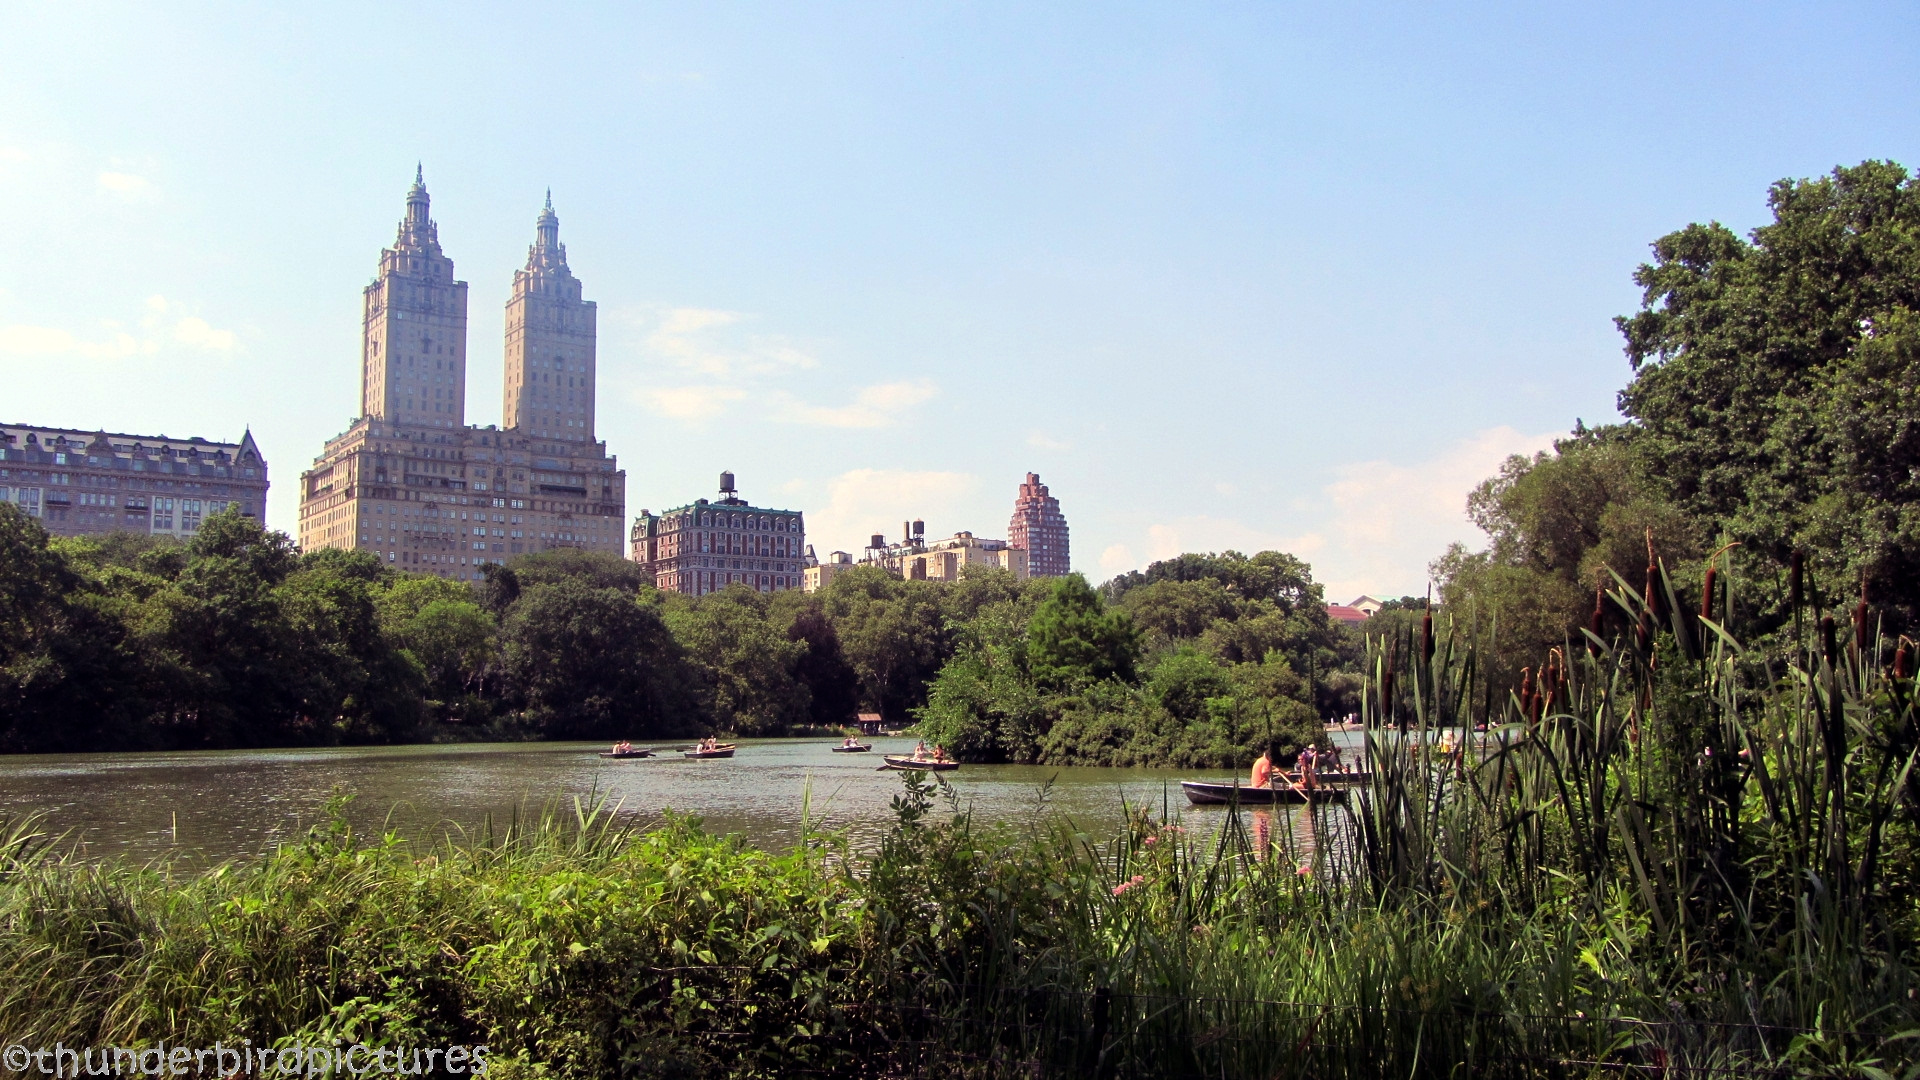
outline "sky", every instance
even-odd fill
[[[1615,395],[1630,375],[1612,319],[1640,303],[1631,275],[1657,237],[1695,221],[1762,224],[1768,185],[1876,157],[1920,166],[1920,24],[1910,4],[610,4],[18,4],[0,7],[0,421],[232,441],[250,427],[271,465],[270,526],[295,530],[299,474],[358,411],[360,300],[421,162],[444,247],[469,285],[469,422],[499,422],[503,309],[549,187],[573,268],[599,307],[599,433],[626,470],[629,513],[711,497],[725,468],[755,504],[802,510],[821,554],[924,518],[929,534],[1002,536],[1023,474],[1039,472],[1071,523],[1073,564],[1096,582],[1183,551],[1284,549],[1309,561],[1333,600],[1423,592],[1429,562],[1454,541],[1479,545],[1464,498],[1510,454],[1537,452],[1576,424],[1616,421]]]

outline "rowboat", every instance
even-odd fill
[[[615,752],[614,751],[600,752],[597,756],[607,759],[626,759],[647,758],[655,755],[655,751],[649,748]]]
[[[843,745],[835,746],[831,748],[833,752],[842,753],[852,753],[869,752],[872,748],[872,744],[856,744],[852,745]]]
[[[959,769],[959,763],[954,761],[934,761],[914,758],[910,755],[889,755],[885,757],[886,767],[904,771],[950,771]]]
[[[690,759],[706,759],[731,758],[734,754],[737,744],[723,744],[713,749],[707,750],[695,750],[683,751],[683,756]]]
[[[1254,787],[1231,783],[1195,781],[1181,781],[1181,788],[1192,805],[1223,805],[1236,802],[1243,805],[1303,804],[1310,800],[1314,802],[1329,802],[1344,800],[1349,785],[1329,785],[1319,784],[1311,790],[1289,784],[1265,787]]]

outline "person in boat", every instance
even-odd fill
[[[1300,786],[1309,791],[1314,790],[1316,779],[1316,769],[1318,754],[1316,747],[1312,744],[1308,744],[1301,752],[1297,759],[1297,765],[1300,777]]]
[[[1263,750],[1261,754],[1253,763],[1250,776],[1250,787],[1261,788],[1269,786],[1272,781],[1273,772],[1272,763],[1267,751]]]
[[[849,733],[843,742],[843,746],[851,748],[859,745],[858,736]]]
[[[927,760],[929,751],[923,739],[917,743],[912,755],[913,760],[920,761]]]
[[[943,746],[937,745],[933,748],[932,755],[932,760],[936,763],[944,763],[949,760]]]

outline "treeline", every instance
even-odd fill
[[[1744,238],[1717,223],[1691,225],[1655,241],[1652,261],[1635,272],[1644,296],[1639,310],[1618,320],[1633,376],[1619,396],[1626,423],[1576,429],[1549,452],[1511,459],[1471,496],[1468,514],[1492,539],[1483,552],[1456,545],[1432,565],[1442,597],[1460,623],[1476,627],[1488,661],[1517,687],[1528,659],[1583,636],[1608,611],[1599,594],[1616,586],[1615,573],[1640,590],[1662,564],[1697,591],[1706,556],[1726,546],[1743,587],[1728,615],[1733,630],[1757,648],[1776,649],[1790,623],[1795,589],[1831,611],[1868,603],[1894,637],[1920,626],[1920,223],[1920,184],[1896,163],[1871,161],[1812,180],[1781,180],[1769,193],[1773,220]]]
[[[1354,703],[1359,639],[1328,620],[1323,595],[1305,563],[1281,552],[1262,552],[1250,558],[1229,551],[1219,555],[1184,555],[1111,580],[1097,593],[1076,575],[1057,582],[1036,606],[1013,605],[985,610],[959,630],[954,654],[932,683],[920,730],[964,760],[1061,764],[1238,767],[1267,748],[1285,757],[1320,739],[1322,709],[1336,716]]]
[[[645,739],[724,731],[751,737],[841,725],[867,710],[904,725],[930,715],[933,730],[976,759],[1086,761],[1224,760],[1227,747],[1310,737],[1307,669],[1329,670],[1337,658],[1307,568],[1283,555],[1196,557],[1109,587],[1110,605],[1079,579],[1022,581],[987,569],[953,584],[903,581],[875,568],[855,568],[818,595],[733,589],[699,599],[657,591],[639,566],[615,556],[572,551],[523,556],[472,585],[398,571],[365,552],[297,551],[289,538],[232,513],[210,519],[189,543],[126,534],[55,539],[14,507],[0,506],[0,750],[11,752],[356,744],[456,739]],[[959,691],[984,664],[1018,686],[1019,726],[988,734],[952,728]]]

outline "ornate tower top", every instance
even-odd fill
[[[551,193],[549,188],[544,206],[536,220],[536,236],[534,244],[530,246],[526,271],[537,274],[550,273],[563,277],[571,277],[566,261],[565,246],[558,241],[559,221],[551,201]]]
[[[399,225],[394,250],[436,256],[441,254],[437,238],[437,226],[430,217],[430,197],[424,184],[421,166],[416,164],[416,177],[406,197],[406,215]]]

